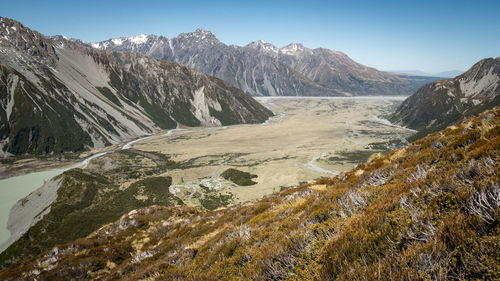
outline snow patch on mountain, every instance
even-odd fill
[[[122,45],[125,40],[124,38],[116,38],[111,40],[114,44],[118,46]]]
[[[148,38],[149,37],[145,34],[141,34],[134,36],[126,38],[133,43],[138,44],[142,44],[147,42]],[[122,41],[119,45],[121,45]]]

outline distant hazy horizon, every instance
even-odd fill
[[[403,74],[421,76],[437,77],[448,78],[452,78],[457,76],[461,74],[467,70],[451,70],[434,73],[430,73],[418,70],[383,70],[382,68],[382,71],[390,72],[399,74]]]
[[[253,41],[264,40],[280,48],[292,42],[300,43],[309,48],[323,47],[344,52],[355,61],[382,70],[414,69],[428,73],[436,73],[458,69],[464,71],[483,58],[500,56],[500,19],[497,15],[500,5],[497,1],[392,1],[357,1],[353,4],[342,1],[274,1],[270,3],[259,1],[237,3],[233,1],[212,1],[208,2],[186,1],[181,2],[163,1],[144,1],[139,4],[135,1],[62,1],[38,2],[4,1],[0,16],[12,18],[46,35],[62,35],[90,42],[101,41],[117,37],[126,37],[142,33],[161,35],[171,38],[181,33],[192,32],[199,28],[210,30],[225,44],[245,45]]]

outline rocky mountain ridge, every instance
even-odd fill
[[[474,115],[491,108],[500,105],[500,58],[488,58],[480,61],[464,73],[454,78],[435,81],[424,86],[402,103],[391,117],[391,121],[419,131],[416,137],[424,136],[427,133],[443,129],[448,126],[452,125],[466,117]]]
[[[148,134],[182,125],[191,126],[213,126],[262,122],[272,115],[270,111],[241,91],[218,79],[178,64],[155,59],[136,53],[97,50],[59,36],[46,37],[13,20],[0,17],[0,144],[3,152],[14,154],[33,153],[76,152],[117,143],[125,139]],[[137,37],[136,42],[142,42],[143,38]]]
[[[253,42],[243,47],[232,45],[228,46],[218,40],[214,34],[207,30],[199,29],[194,32],[181,34],[171,39],[162,36],[141,34],[136,36],[116,38],[105,41],[86,44],[98,49],[118,50],[142,53],[153,57],[177,62],[222,79],[232,85],[237,87],[254,96],[340,96],[363,95],[410,95],[416,88],[410,82],[395,75],[377,70],[357,63],[341,52],[322,48],[314,49],[309,49],[298,43],[293,43],[279,49],[275,46],[262,40]]]

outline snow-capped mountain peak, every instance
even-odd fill
[[[261,51],[268,53],[276,53],[276,55],[279,51],[279,49],[275,46],[263,40],[260,40],[252,42],[245,46],[246,47]]]
[[[213,36],[213,33],[211,31],[200,28],[198,28],[195,32],[191,33],[199,36]]]
[[[86,43],[96,49],[103,49],[122,48],[130,49],[130,51],[139,52],[148,45],[151,45],[154,41],[159,39],[160,37],[153,35],[141,34],[136,35],[128,37],[119,37],[100,42]]]
[[[129,37],[126,39],[130,41],[133,43],[137,44],[141,44],[146,43],[148,39],[148,35],[144,34],[140,34],[138,35]],[[118,38],[119,41],[117,42],[112,41],[117,45],[120,45],[124,42],[119,39],[123,39],[122,38]]]
[[[308,49],[301,44],[299,43],[292,43],[288,45],[280,49],[280,50],[283,54],[290,55],[296,55],[305,51],[308,50]]]
[[[211,31],[199,28],[196,31],[188,33],[183,33],[179,34],[176,38],[180,39],[189,40],[194,40],[195,42],[212,41],[219,41],[216,37]]]

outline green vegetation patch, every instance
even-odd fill
[[[3,164],[11,164],[15,163],[17,159],[13,158],[2,158],[4,159],[0,159],[0,163]]]
[[[217,99],[219,100],[218,101],[221,106],[221,111],[218,111],[209,106],[209,109],[210,115],[213,116],[219,120],[223,126],[229,125],[233,125],[238,123],[241,122],[238,113],[232,110],[231,109],[231,108],[227,103],[222,100]]]
[[[115,104],[119,106],[123,106],[122,105],[119,100],[111,91],[108,87],[96,87],[96,89],[100,91],[105,97]]]
[[[408,142],[404,139],[393,139],[388,141],[382,142],[373,142],[368,144],[367,147],[374,150],[379,150],[387,152],[393,149],[396,149],[404,145],[408,144]]]
[[[114,164],[114,168],[107,170],[106,175],[116,182],[121,182],[127,179],[139,179],[141,178],[159,174],[166,172],[167,170],[179,168],[181,164],[171,160],[169,155],[164,154],[157,152],[150,152],[132,149],[120,150],[106,156],[112,159],[112,163]],[[87,169],[99,173],[104,168],[106,158],[93,160],[91,167]],[[151,165],[144,165],[144,161],[151,163]]]
[[[362,163],[367,161],[371,155],[372,155],[378,152],[384,152],[386,151],[360,150],[355,150],[357,151],[352,151],[336,152],[337,156],[332,156],[326,159],[330,162],[334,162],[338,163],[339,162],[358,163]]]
[[[202,207],[203,207],[209,210],[214,210],[220,207],[225,207],[230,204],[233,198],[232,194],[208,194],[203,198],[199,200]]]
[[[253,185],[258,183],[256,182],[255,182],[251,179],[259,177],[256,175],[241,171],[233,168],[229,168],[220,175],[224,178],[224,179],[229,180],[238,185],[243,186],[248,186]]]

